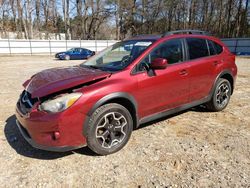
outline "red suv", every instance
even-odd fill
[[[72,150],[86,145],[95,152],[101,155],[111,154],[121,149],[128,141],[133,130],[143,123],[199,105],[204,104],[210,111],[221,111],[226,107],[233,92],[237,70],[235,63],[235,57],[221,41],[201,31],[187,30],[166,33],[162,36],[139,36],[119,42],[109,47],[78,66],[73,66],[65,68],[56,68],[45,70],[34,75],[22,85],[26,88],[22,93],[17,103],[16,110],[17,125],[25,139],[34,147],[45,150],[60,151]]]

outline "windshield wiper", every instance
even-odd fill
[[[99,66],[91,65],[87,65],[81,64],[82,67],[90,68],[95,69],[100,69],[100,67]]]
[[[92,68],[95,69],[100,69],[100,67],[93,65],[87,65],[87,66]]]
[[[87,65],[87,66],[92,68],[94,69],[98,69],[100,68],[94,65]]]
[[[101,70],[102,71],[110,72],[110,70],[106,67],[102,67],[94,65],[84,65],[82,64],[81,66],[88,68]]]

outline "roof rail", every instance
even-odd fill
[[[172,31],[164,33],[162,36],[163,37],[167,36],[167,35],[182,34],[191,34],[206,35],[210,35],[208,32],[199,30],[175,30],[177,31]]]

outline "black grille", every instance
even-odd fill
[[[33,98],[32,99],[31,94],[24,90],[20,96],[18,103],[18,107],[20,111],[24,114],[27,114],[31,110],[33,106],[38,100],[37,98]]]

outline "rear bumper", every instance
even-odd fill
[[[58,152],[64,152],[69,151],[80,148],[86,146],[86,143],[85,145],[75,146],[46,146],[38,144],[33,140],[32,139],[26,129],[20,124],[18,120],[16,120],[16,124],[19,130],[24,138],[32,147],[43,150]]]

